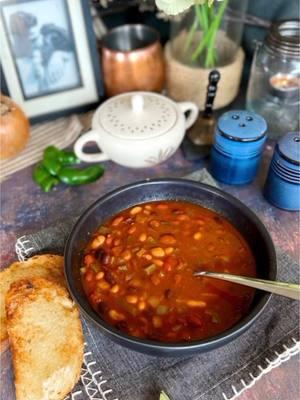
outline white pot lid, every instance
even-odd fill
[[[103,103],[99,109],[98,118],[98,123],[110,134],[123,139],[142,139],[155,137],[165,133],[171,129],[177,123],[177,110],[176,106],[172,101],[161,95],[149,92],[132,92],[116,96]]]

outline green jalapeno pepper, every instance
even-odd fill
[[[66,184],[71,185],[80,185],[90,183],[95,181],[102,176],[104,172],[104,168],[98,165],[94,165],[81,170],[65,167],[60,169],[58,173],[59,179]]]
[[[43,191],[47,193],[48,192],[53,188],[53,186],[57,185],[59,182],[60,181],[56,178],[50,175],[50,176],[46,178],[39,184]]]
[[[38,164],[35,168],[33,172],[33,178],[35,182],[39,185],[44,192],[49,192],[52,188],[55,185],[59,183],[59,180],[55,177],[52,176],[49,172],[43,165],[44,164]]]
[[[61,162],[59,161],[60,151],[59,149],[58,149],[53,146],[49,146],[44,150],[43,165],[46,167],[50,174],[55,176],[61,167]]]
[[[68,165],[79,164],[80,162],[80,161],[77,157],[74,152],[70,151],[60,151],[59,160],[64,166]]]
[[[74,152],[68,151],[63,151],[58,149],[54,146],[49,146],[45,149],[44,154],[43,163],[46,168],[47,168],[51,175],[57,175],[62,166],[77,164],[81,161],[76,157],[76,156]]]
[[[43,180],[49,176],[50,176],[50,174],[46,168],[44,167],[42,163],[40,163],[34,168],[33,173],[33,180],[38,184]]]
[[[80,163],[80,161],[72,151],[66,151],[60,150],[54,146],[49,146],[45,149],[42,163],[37,165],[33,172],[33,180],[41,187],[43,191],[48,192],[52,189],[53,186],[59,183],[59,181],[63,182],[69,185],[78,185],[90,183],[95,181],[103,175],[105,169],[101,166],[95,165],[81,170],[68,167],[67,166]]]

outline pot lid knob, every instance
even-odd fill
[[[132,96],[131,101],[132,110],[136,113],[140,113],[143,111],[144,107],[144,99],[142,95],[140,94],[136,94]]]

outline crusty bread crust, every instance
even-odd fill
[[[84,346],[82,328],[78,310],[70,298],[66,289],[56,282],[43,278],[21,279],[12,285],[6,296],[7,327],[12,354],[15,378],[16,400],[62,400],[72,389],[80,377]]]
[[[65,285],[63,270],[63,257],[61,256],[49,254],[35,256],[23,262],[15,262],[9,267],[0,272],[0,338],[1,342],[0,351],[4,350],[6,347],[7,331],[6,326],[5,303],[5,296],[10,287],[11,284],[19,279],[37,277],[43,277],[51,279],[61,283],[63,285]]]

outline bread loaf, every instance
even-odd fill
[[[70,298],[66,289],[56,282],[43,278],[36,277],[29,279],[23,279],[13,283],[6,296],[6,305],[7,327],[12,354],[15,380],[16,400],[63,400],[72,389],[79,378],[83,359],[83,334],[78,309]]]
[[[9,267],[0,272],[0,311],[1,349],[4,348],[4,342],[7,338],[5,307],[5,298],[6,294],[9,289],[11,284],[19,279],[23,278],[42,277],[52,279],[65,285],[63,270],[63,257],[61,256],[48,254],[44,255],[35,256],[23,262],[15,262]]]

